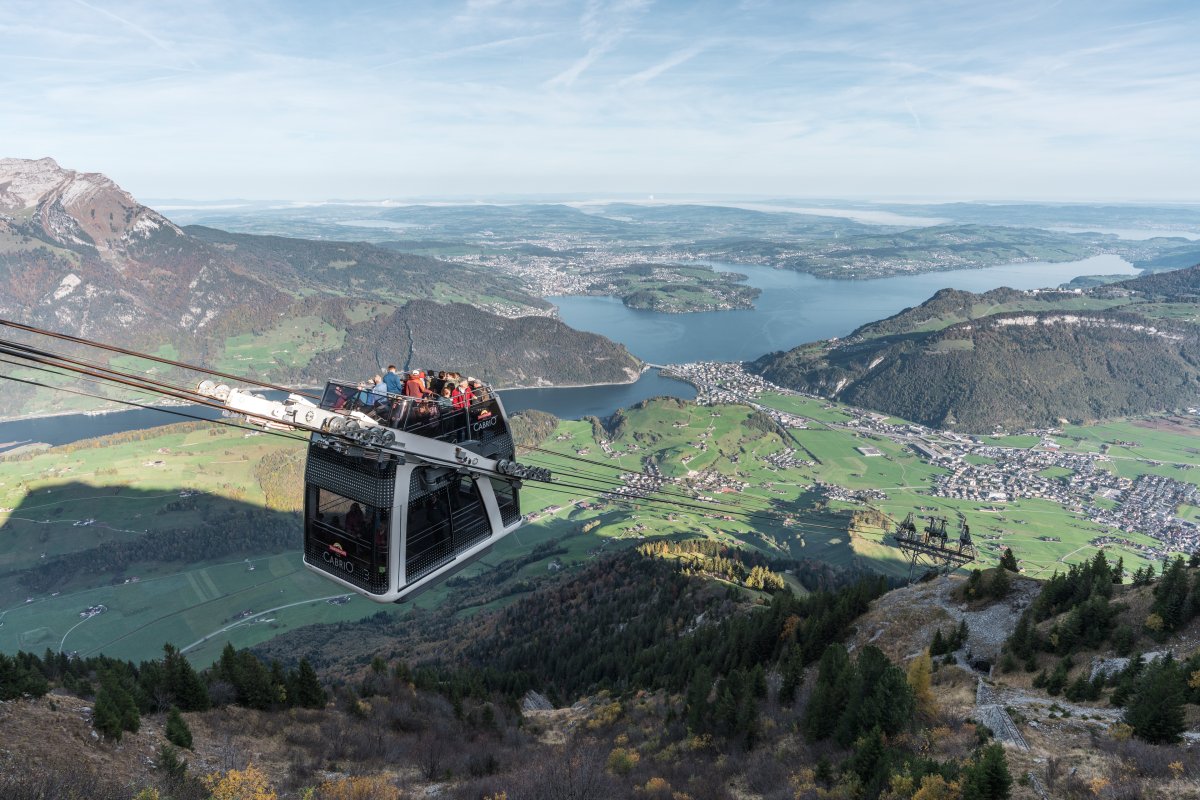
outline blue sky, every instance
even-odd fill
[[[1200,2],[808,2],[652,2],[648,0],[408,2],[105,2],[101,0],[6,0],[0,6],[0,156],[53,157],[66,167],[106,173],[141,197],[286,199],[464,197],[536,193],[706,196],[1200,201]]]

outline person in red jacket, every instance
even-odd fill
[[[405,396],[416,398],[423,398],[427,392],[421,379],[420,370],[412,370],[404,385],[404,392]]]

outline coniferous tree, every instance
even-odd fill
[[[1184,707],[1186,688],[1185,677],[1177,662],[1169,655],[1145,667],[1136,682],[1132,696],[1128,698],[1124,720],[1131,727],[1135,736],[1153,744],[1177,743],[1185,727],[1184,716]]]
[[[709,717],[711,709],[708,699],[711,693],[713,680],[711,670],[705,665],[700,665],[693,674],[689,684],[685,702],[688,727],[694,733],[709,729]]]
[[[192,734],[178,707],[172,707],[167,720],[165,731],[168,741],[177,746],[188,749],[192,749],[193,739]]]
[[[1180,555],[1164,571],[1160,580],[1154,590],[1154,600],[1152,611],[1160,616],[1165,630],[1175,631],[1189,620],[1189,584],[1184,560]]]
[[[113,697],[106,687],[102,687],[97,693],[93,709],[93,726],[103,737],[116,741],[120,740],[124,730],[121,713]]]
[[[185,711],[205,711],[211,706],[206,686],[186,658],[170,644],[165,644],[164,649],[164,667],[166,687],[179,709]]]
[[[1019,566],[1011,548],[1006,547],[999,563],[1002,568],[1015,573],[1019,572]]]
[[[835,730],[840,716],[844,711],[854,677],[854,669],[845,648],[840,644],[833,644],[826,649],[819,663],[817,680],[806,711],[805,730],[811,740],[822,740],[828,738]]]
[[[962,800],[1006,800],[1010,799],[1012,781],[1003,747],[998,744],[992,744],[982,748],[978,760],[964,771],[962,787]]]
[[[292,680],[288,694],[289,703],[296,706],[307,708],[323,708],[326,702],[326,694],[320,683],[316,673],[307,659],[302,658]]]

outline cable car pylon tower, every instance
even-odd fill
[[[950,541],[946,526],[948,521],[946,517],[930,516],[923,530],[918,530],[913,515],[910,511],[903,521],[897,524],[892,536],[896,545],[910,560],[909,580],[911,584],[918,563],[936,573],[945,574],[975,561],[977,554],[966,520],[960,519],[957,541]]]

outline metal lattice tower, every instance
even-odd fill
[[[946,527],[948,520],[944,517],[929,517],[924,530],[918,531],[911,511],[893,533],[894,542],[910,559],[909,583],[911,583],[916,566],[920,564],[936,572],[944,574],[964,566],[976,560],[977,555],[968,525],[960,519],[958,541],[949,540]]]

